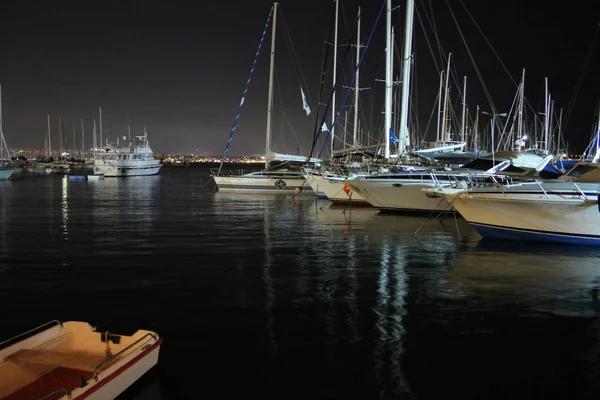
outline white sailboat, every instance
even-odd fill
[[[537,181],[480,188],[470,188],[466,190],[438,189],[434,191],[442,196],[484,237],[554,242],[600,246],[600,204],[599,200],[600,182],[600,165],[596,163],[580,162],[563,176],[553,181]]]
[[[283,166],[291,162],[306,163],[306,157],[274,153],[271,148],[271,139],[273,104],[274,70],[275,56],[275,39],[278,3],[274,2],[272,10],[272,25],[269,81],[267,109],[266,139],[265,148],[265,170],[243,174],[244,173],[222,173],[220,168],[212,174],[218,189],[222,191],[250,192],[255,193],[285,193],[298,194],[304,191],[313,192],[302,175],[300,169],[282,168],[274,167],[274,162],[281,161]],[[262,38],[258,50],[256,56],[257,58],[262,43]],[[318,162],[318,159],[311,159],[311,162]],[[240,108],[244,100],[243,96]],[[267,25],[263,34],[266,33]]]

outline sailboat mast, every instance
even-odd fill
[[[553,131],[554,130],[553,123],[554,109],[554,105],[555,101],[554,100],[550,100],[550,109],[548,121],[549,121],[549,140],[548,151],[552,153],[555,153],[554,143],[555,141],[555,137],[556,137]]]
[[[62,156],[63,150],[63,140],[62,142],[63,137],[62,120],[61,116],[59,114],[59,146],[60,144],[59,160]]]
[[[405,26],[405,36],[403,62],[402,95],[401,101],[400,120],[399,153],[404,154],[407,146],[410,146],[410,138],[408,130],[408,122],[410,81],[412,60],[412,39],[414,12],[414,0],[407,0]]]
[[[479,150],[479,140],[478,135],[479,115],[479,111],[480,109],[478,104],[477,106],[476,110],[475,127],[474,126],[473,150],[476,152],[480,151]]]
[[[444,71],[441,71],[440,75],[440,79],[438,95],[438,103],[437,124],[437,132],[436,130],[437,135],[436,140],[437,142],[441,141],[441,123],[440,119],[442,114],[442,91],[444,79]]]
[[[99,108],[99,143],[100,147],[103,147],[102,139],[102,109],[100,105]]]
[[[520,93],[519,109],[518,128],[518,137],[519,141],[522,137],[523,135],[523,120],[524,98],[524,91],[525,73],[525,69],[523,69],[521,82]]]
[[[272,31],[270,65],[269,80],[268,97],[268,105],[266,134],[265,155],[265,170],[269,167],[271,152],[271,131],[272,123],[273,101],[274,64],[275,58],[275,40],[277,16],[278,2],[274,2]]]
[[[50,116],[48,112],[47,117],[47,124],[48,142],[48,146],[49,158],[52,157],[51,137],[51,135]]]
[[[334,37],[334,41],[333,48],[334,46],[333,63],[333,86],[331,123],[330,134],[331,132],[331,140],[330,144],[331,158],[333,160],[334,141],[335,139],[334,123],[336,115],[336,93],[335,89],[336,85],[337,65],[337,58],[338,36],[339,10],[339,0],[334,0],[335,4],[335,16]]]
[[[463,85],[463,97],[461,125],[461,142],[465,143],[465,129],[466,109],[466,86],[467,78],[468,77],[464,76]]]
[[[545,114],[544,135],[544,150],[546,151],[546,155],[548,154],[548,150],[549,150],[548,146],[549,132],[549,104],[548,83],[548,79],[546,76],[545,81]]]
[[[361,11],[359,6],[358,10],[357,25],[356,55],[356,77],[355,84],[354,113],[353,136],[353,145],[355,148],[358,144],[357,140],[358,126],[358,114],[359,92],[359,72],[360,50],[360,31]]]
[[[444,105],[442,123],[442,130],[441,134],[442,138],[442,142],[447,140],[447,124],[446,117],[448,105],[448,84],[450,72],[450,67],[451,57],[452,53],[449,53],[447,67],[447,73],[445,77],[445,92]]]
[[[387,0],[386,9],[386,54],[385,91],[385,127],[384,131],[385,143],[385,147],[384,156],[386,160],[390,158],[390,137],[391,123],[392,89],[391,54],[392,50],[391,35],[391,0]]]
[[[94,160],[96,157],[97,139],[96,125],[96,121],[94,117],[93,122],[93,132],[92,130],[93,136],[93,154]]]
[[[83,119],[81,117],[80,123],[81,121],[81,156],[84,157],[85,150],[84,141],[84,133],[85,135]]]

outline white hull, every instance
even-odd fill
[[[80,399],[99,400],[114,399],[140,378],[154,366],[158,363],[160,345],[158,345],[130,366],[124,365],[120,368],[126,367],[120,371],[118,365],[114,365],[114,370],[111,376],[111,371],[109,370],[99,376],[99,381],[92,385],[84,392],[78,396],[72,396],[75,400]],[[94,389],[95,384],[97,387],[95,392],[88,394]],[[61,400],[68,400],[68,396],[64,396]]]
[[[156,161],[148,162],[143,161],[126,163],[127,162],[116,162],[97,160],[94,166],[94,174],[98,175],[102,174],[106,177],[144,176],[154,175],[158,174],[162,166],[162,164]]]
[[[579,244],[591,244],[600,245],[600,209],[598,203],[597,195],[587,194],[586,199],[579,194],[565,195],[551,195],[547,196],[543,193],[512,193],[508,196],[502,193],[482,193],[478,194],[462,193],[446,194],[447,199],[451,201],[456,210],[485,237],[497,237],[523,239],[534,239],[538,240]]]
[[[312,174],[306,174],[305,177],[312,189],[319,197],[323,197],[328,199],[334,203],[352,203],[369,205],[368,201],[356,191],[352,189],[348,194],[344,190],[344,186],[348,183],[349,179],[341,176],[337,177]]]
[[[0,180],[6,180],[10,178],[13,174],[14,172],[14,168],[2,168],[4,169],[0,169]]]
[[[305,179],[301,177],[286,177],[264,176],[257,175],[251,176],[243,175],[241,176],[214,176],[215,183],[220,191],[241,192],[264,193],[274,193],[295,194],[298,187],[302,188],[302,192],[306,191],[312,193],[312,189],[307,183]]]
[[[427,195],[422,189],[427,188],[434,188],[437,186],[431,179],[427,180],[423,179],[393,179],[382,177],[380,178],[359,178],[349,181],[350,186],[372,205],[377,208],[385,210],[410,211],[417,211],[421,212],[430,211],[451,211],[451,207],[444,197],[440,197],[434,198]],[[427,178],[430,175],[422,175]]]

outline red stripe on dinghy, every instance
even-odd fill
[[[105,378],[101,379],[97,384],[85,392],[78,396],[73,399],[77,400],[81,400],[86,398],[95,392],[114,379],[124,371],[146,356],[158,347],[159,347],[163,340],[161,337],[155,343],[143,352],[131,360],[111,374]]]

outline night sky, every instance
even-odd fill
[[[10,148],[43,148],[47,113],[51,113],[54,144],[57,136],[59,113],[63,118],[65,136],[71,141],[73,123],[83,117],[86,127],[86,141],[91,141],[91,123],[102,105],[106,131],[113,137],[125,135],[129,119],[134,134],[147,125],[151,145],[156,153],[182,152],[215,155],[222,154],[272,1],[268,0],[203,2],[155,1],[43,1],[21,0],[0,3],[0,81],[3,101],[4,133]],[[531,105],[543,111],[543,77],[548,77],[555,106],[568,109],[591,47],[593,51],[565,132],[573,151],[581,151],[588,143],[600,97],[600,53],[593,44],[598,28],[600,6],[588,1],[556,2],[506,0],[499,5],[485,0],[416,1],[419,15],[433,12],[444,54],[452,52],[457,76],[468,75],[468,103],[473,111],[478,103],[482,109],[491,110],[448,8],[452,9],[499,112],[506,112],[511,106],[522,69],[526,68],[526,94]],[[308,153],[314,128],[323,45],[331,20],[332,0],[284,1],[280,2],[283,18],[278,21],[276,112],[273,137],[276,151],[295,153],[298,149],[295,137],[300,138],[300,152]],[[268,51],[270,43],[267,37],[230,152],[231,156],[264,152],[268,72]],[[414,50],[420,126],[425,127],[437,94],[439,77],[417,16],[415,16]],[[383,99],[381,85],[373,81],[384,78],[383,59],[385,19],[381,21],[367,55],[361,82],[376,87],[360,99],[378,111]],[[364,9],[362,35],[365,41],[381,3],[377,1],[341,1],[340,59],[348,40],[346,32],[353,27],[359,2]],[[308,117],[301,108],[299,76],[292,55],[298,58],[313,113]],[[405,2],[393,0],[396,35],[402,36]],[[482,30],[511,75],[511,80],[466,13],[463,3]],[[366,124],[376,130],[380,125],[379,116]],[[287,31],[294,44],[295,54],[286,43]],[[435,131],[430,129],[428,139],[435,139]]]

